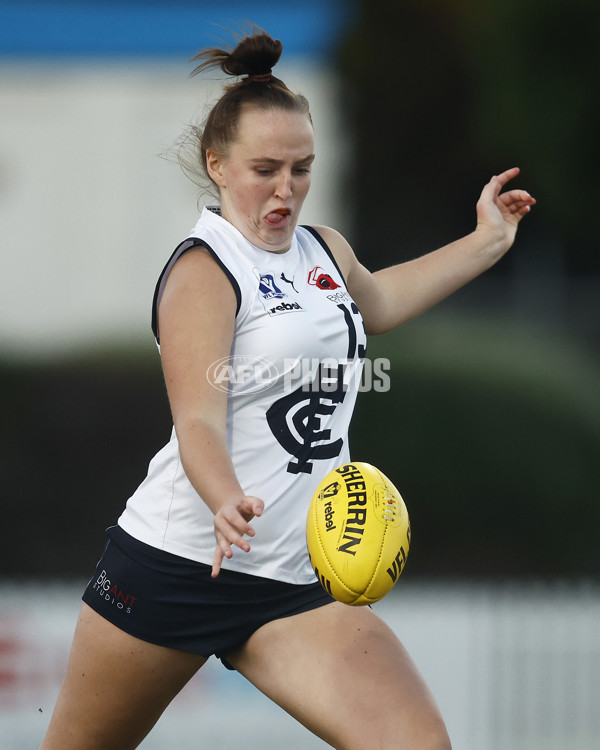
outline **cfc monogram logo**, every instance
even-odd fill
[[[107,572],[103,569],[92,587],[99,595],[103,599],[111,605],[116,607],[125,613],[130,614],[134,605],[138,598],[124,592],[119,588],[117,584],[113,584],[107,576]]]
[[[332,433],[329,425],[333,424],[332,418],[337,408],[344,400],[347,390],[344,376],[346,365],[356,361],[356,366],[361,366],[366,352],[366,334],[357,329],[354,317],[362,320],[358,309],[353,302],[349,307],[342,303],[336,305],[342,314],[348,330],[348,345],[346,357],[342,363],[332,360],[320,362],[314,373],[308,387],[304,384],[272,403],[266,413],[267,424],[280,445],[290,456],[287,472],[293,474],[312,473],[314,461],[327,460],[339,456],[344,444],[343,438]],[[320,273],[322,269],[316,267],[311,273],[317,283],[318,279],[328,275]]]
[[[332,439],[331,430],[322,426],[321,419],[332,415],[337,405],[344,400],[345,392],[343,377],[343,364],[331,369],[320,363],[311,387],[307,390],[301,387],[274,402],[266,412],[267,422],[273,434],[281,445],[292,457],[287,467],[288,473],[312,473],[313,461],[332,458],[340,454],[343,444],[342,438]]]

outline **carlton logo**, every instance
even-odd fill
[[[340,285],[336,283],[330,275],[324,272],[322,268],[317,266],[311,270],[308,276],[308,284],[315,286],[320,289],[329,291],[337,289]]]

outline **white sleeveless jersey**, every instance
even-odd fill
[[[263,515],[251,521],[256,532],[248,554],[234,547],[233,559],[223,559],[223,568],[298,584],[315,581],[308,557],[305,533],[306,513],[315,488],[327,473],[349,459],[347,433],[357,393],[366,344],[363,321],[327,245],[313,228],[296,227],[291,247],[285,254],[268,252],[251,245],[236,228],[211,210],[205,208],[189,239],[179,246],[162,273],[154,299],[154,318],[169,271],[184,252],[195,245],[205,246],[227,275],[237,295],[236,322],[230,358],[213,364],[206,375],[216,387],[228,390],[227,445],[243,493],[259,497],[266,503]],[[151,460],[147,477],[128,502],[118,524],[132,536],[152,546],[202,563],[211,564],[216,544],[213,529],[213,515],[189,482],[181,463],[177,438],[173,429],[171,441]]]

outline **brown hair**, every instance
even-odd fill
[[[193,167],[199,164],[205,177],[209,177],[206,167],[206,151],[210,149],[221,156],[226,155],[230,145],[234,142],[243,108],[250,106],[263,110],[277,109],[304,114],[310,119],[309,103],[303,95],[294,93],[279,79],[273,76],[271,72],[281,56],[283,44],[258,27],[254,27],[251,36],[236,35],[239,40],[236,46],[230,51],[214,48],[207,48],[198,53],[191,61],[202,61],[192,72],[192,76],[209,69],[219,68],[228,75],[244,77],[240,80],[226,86],[224,93],[211,110],[203,127],[192,126],[185,139],[184,151],[192,151],[194,164],[190,164],[190,157],[184,157],[180,148],[179,161],[184,170],[193,180],[198,171]]]

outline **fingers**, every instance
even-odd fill
[[[498,196],[498,200],[501,205],[503,210],[507,211],[509,214],[516,215],[521,217],[530,212],[532,206],[536,204],[536,199],[526,191],[522,190],[512,190]]]
[[[254,517],[260,517],[264,509],[264,502],[257,497],[245,496],[238,501],[226,504],[215,514],[214,527],[217,544],[213,560],[212,574],[213,579],[218,576],[224,558],[230,559],[234,556],[232,546],[236,546],[245,552],[250,552],[251,546],[244,536],[255,537],[255,531],[249,522]]]
[[[264,509],[264,502],[259,498],[251,496],[247,496],[247,500],[249,500],[253,516],[260,517]]]
[[[530,212],[531,208],[535,203],[535,200],[530,197],[527,199],[516,199],[509,202],[505,204],[506,209],[509,213],[514,214],[518,214],[525,215]]]
[[[232,546],[236,546],[246,552],[250,551],[250,544],[244,539],[243,534],[253,536],[255,532],[249,524],[244,523],[242,528],[238,530],[234,524],[222,516],[220,518],[215,515],[215,535],[217,543],[213,560],[212,577],[214,578],[218,576],[224,558],[230,559],[234,556]]]
[[[500,187],[500,189],[512,179],[517,176],[520,172],[520,167],[513,167],[493,177],[492,180],[495,180]]]
[[[491,200],[504,214],[523,216],[527,214],[536,201],[527,191],[519,189],[514,189],[503,193],[501,192],[505,185],[520,173],[520,169],[517,166],[492,177],[484,187],[481,194],[479,204],[483,206]]]
[[[497,197],[506,184],[520,173],[520,167],[514,167],[492,177],[488,183],[484,188],[484,192],[489,191],[495,196]]]
[[[520,173],[520,167],[514,167],[492,177],[486,188],[491,188],[495,193],[497,197],[505,185]],[[536,202],[527,191],[517,189],[503,194],[503,196],[510,195],[514,198],[521,200],[532,205]]]
[[[224,554],[219,545],[217,545],[213,559],[211,575],[212,578],[217,578],[220,572],[223,558]]]

